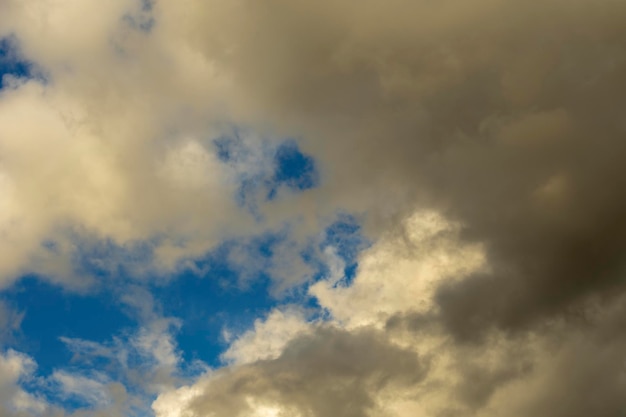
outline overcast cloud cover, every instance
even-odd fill
[[[0,0],[0,391],[0,417],[85,417],[108,416],[201,417],[614,417],[626,415],[626,8],[624,0],[264,0]],[[99,300],[103,312],[86,314],[72,307],[84,300]],[[26,326],[40,308],[49,319],[43,327]],[[33,288],[42,288],[60,303],[48,306]]]

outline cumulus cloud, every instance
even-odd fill
[[[365,416],[369,409],[375,407],[375,402],[369,393],[374,389],[381,390],[419,379],[423,372],[424,365],[411,353],[389,344],[387,340],[377,333],[365,331],[352,333],[330,328],[320,328],[313,334],[296,338],[287,345],[279,357],[220,371],[198,382],[183,405],[181,415],[217,415],[250,416],[265,413],[280,416],[322,416],[326,415],[349,416]],[[170,415],[172,407],[171,401],[178,402],[180,398],[177,391],[162,396],[152,405],[158,417]],[[181,393],[184,397],[188,389],[183,388]]]
[[[625,405],[621,395],[625,381],[623,322],[624,297],[604,305],[597,298],[582,307],[578,318],[568,317],[546,321],[529,331],[512,333],[493,328],[479,339],[459,339],[442,319],[442,310],[437,303],[438,286],[463,282],[485,266],[482,249],[463,242],[455,224],[429,212],[420,212],[407,222],[402,236],[394,235],[382,240],[362,254],[358,273],[351,286],[340,286],[332,275],[311,287],[310,293],[329,316],[312,320],[305,315],[276,310],[263,321],[257,321],[253,329],[234,340],[224,357],[230,360],[229,366],[209,372],[193,384],[162,393],[152,405],[157,417],[232,416],[323,416],[327,415],[387,417],[476,415],[482,417],[539,415],[619,415]]]
[[[304,209],[323,210],[338,206],[369,211],[372,229],[388,228],[420,206],[429,207],[462,224],[467,239],[486,244],[492,272],[476,276],[461,286],[443,290],[439,300],[452,331],[467,313],[445,305],[485,306],[469,313],[486,326],[522,327],[538,317],[560,311],[587,293],[611,290],[622,268],[619,255],[623,249],[621,159],[623,152],[622,97],[613,86],[620,84],[624,58],[621,18],[626,11],[620,3],[607,0],[600,5],[585,1],[512,2],[481,0],[471,1],[366,3],[343,2],[288,3],[277,1],[261,5],[248,2],[162,2],[157,6],[164,29],[171,30],[226,76],[231,113],[245,120],[272,121],[277,130],[295,131],[306,138],[306,147],[318,156],[332,181],[305,199]],[[266,209],[281,214],[286,208],[279,203]],[[495,303],[491,293],[500,294],[506,301]]]
[[[359,272],[351,285],[342,284],[340,262],[327,250],[334,276],[311,285],[309,293],[329,315],[318,323],[274,314],[233,343],[225,357],[235,362],[191,385],[163,393],[153,405],[158,417],[207,415],[336,416],[495,415],[524,416],[618,415],[623,412],[623,306],[626,239],[624,185],[624,78],[626,62],[626,3],[616,0],[471,0],[356,2],[352,0],[292,1],[159,0],[147,8],[135,1],[38,1],[35,8],[17,0],[0,3],[0,36],[14,36],[21,55],[39,67],[41,78],[14,81],[0,92],[0,271],[0,287],[27,272],[37,272],[68,285],[88,284],[75,270],[73,254],[84,239],[109,240],[124,248],[146,240],[155,246],[154,253],[139,270],[147,277],[174,270],[181,260],[200,256],[226,237],[253,235],[297,217],[296,242],[314,231],[338,210],[363,214],[368,237],[378,242],[359,259]],[[295,137],[320,166],[319,187],[260,203],[256,217],[235,201],[235,179],[244,168],[221,163],[210,142],[232,124],[240,124],[263,137]],[[167,323],[157,321],[135,343],[168,367],[175,362],[172,345],[162,340]],[[279,283],[306,271],[289,241],[267,268]]]

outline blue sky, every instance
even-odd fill
[[[0,76],[4,81],[4,76],[8,75],[16,77],[28,77],[30,74],[30,64],[19,55],[19,50],[15,45],[17,41],[15,38],[7,37],[0,39]]]

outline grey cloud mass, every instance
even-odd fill
[[[623,24],[626,8],[621,2],[521,2],[493,1],[396,2],[357,4],[353,2],[234,3],[235,10],[198,6],[210,20],[214,14],[227,24],[214,27],[224,42],[216,45],[212,30],[199,30],[189,37],[197,48],[224,68],[245,97],[245,105],[265,109],[264,119],[277,114],[307,129],[310,148],[330,167],[329,188],[336,198],[389,219],[401,218],[417,205],[431,207],[464,224],[466,239],[486,244],[492,271],[472,277],[457,287],[442,288],[438,300],[452,331],[470,316],[481,326],[522,327],[543,316],[558,313],[590,294],[606,294],[618,290],[623,281],[624,207],[625,104],[622,92],[626,48]],[[396,201],[378,197],[388,192]],[[244,29],[230,22],[245,21]]]
[[[488,266],[460,280],[442,282],[435,292],[435,307],[427,315],[458,343],[478,343],[474,355],[480,355],[493,332],[515,337],[547,338],[545,326],[564,319],[569,332],[591,334],[606,325],[601,317],[585,328],[577,318],[588,316],[589,303],[614,303],[624,291],[625,209],[626,103],[623,92],[626,82],[626,4],[618,1],[475,1],[307,2],[237,2],[211,7],[193,3],[197,8],[187,35],[190,43],[227,74],[240,98],[232,107],[255,119],[275,120],[274,126],[305,133],[305,143],[329,171],[326,187],[318,191],[323,201],[369,212],[371,234],[400,229],[398,222],[419,207],[432,209],[461,224],[461,241],[483,244]],[[620,349],[623,330],[614,330],[605,342],[588,341],[584,336],[567,336],[562,346],[550,346],[555,362],[529,351],[524,364],[487,370],[483,364],[469,365],[468,352],[458,351],[461,382],[453,387],[465,408],[427,415],[489,415],[491,405],[509,390],[518,402],[492,415],[528,416],[619,415],[623,410],[624,359]],[[350,407],[339,401],[339,407],[322,415],[348,415]],[[409,320],[419,320],[423,314],[414,313]]]

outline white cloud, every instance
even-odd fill
[[[36,366],[33,360],[29,357],[13,350],[9,350],[4,353],[0,353],[0,414],[11,416],[15,413],[27,413],[33,415],[39,415],[48,409],[46,402],[23,389],[20,383],[29,379],[32,375]]]
[[[316,298],[322,307],[328,309],[334,319],[348,327],[356,327],[364,325],[383,325],[391,315],[413,311],[428,312],[435,308],[433,298],[434,292],[441,283],[447,280],[456,280],[486,267],[485,255],[480,245],[463,244],[458,238],[459,226],[448,221],[436,213],[428,212],[417,212],[405,222],[405,232],[407,239],[400,241],[395,238],[383,239],[363,253],[359,261],[359,269],[357,277],[351,286],[335,286],[337,278],[321,281],[311,286],[309,293]]]
[[[186,386],[161,394],[153,404],[152,407],[157,416],[174,417],[193,417],[194,415],[193,411],[186,410],[186,406],[196,398],[202,395],[202,388],[193,386],[189,387]]]
[[[172,149],[165,155],[165,159],[162,170],[163,175],[176,186],[198,188],[211,185],[218,186],[225,181],[220,179],[219,176],[221,174],[217,159],[213,154],[209,152],[201,145],[196,141],[190,140],[181,145],[178,149]],[[229,190],[225,188],[224,192],[232,192],[235,190]]]
[[[78,398],[86,402],[93,407],[105,407],[111,404],[112,401],[107,392],[106,386],[110,382],[107,377],[102,374],[96,374],[89,376],[63,371],[57,371],[52,374],[51,378],[59,387],[59,392],[63,397],[72,398]]]
[[[264,320],[256,320],[252,329],[244,333],[231,342],[229,348],[221,357],[230,364],[244,364],[254,362],[259,360],[274,359],[279,356],[287,343],[295,337],[310,331],[310,325],[301,311],[294,309],[279,310],[277,309],[272,311]]]
[[[175,348],[173,342],[169,338],[169,334],[168,329],[173,323],[167,322],[158,322],[149,327],[151,329],[142,329],[135,340],[136,345],[139,350],[144,353],[151,356],[155,359],[159,366],[164,366],[171,367],[176,365],[179,360],[175,352]]]

